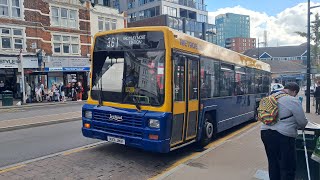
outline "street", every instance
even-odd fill
[[[0,132],[0,167],[44,156],[56,153],[78,147],[99,141],[91,139],[84,138],[81,133],[81,122],[79,118],[79,121],[70,122],[51,125],[32,128],[23,129],[5,132]]]

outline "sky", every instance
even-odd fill
[[[306,38],[301,37],[295,33],[296,31],[307,32],[307,0],[301,1],[303,0],[205,0],[209,14],[209,23],[214,24],[215,16],[226,13],[233,13],[246,15],[250,15],[250,36],[253,38],[259,38],[260,42],[264,42],[264,31],[267,31],[268,36],[267,41],[269,47],[273,46],[298,45],[306,42]],[[320,15],[320,7],[312,9],[311,22],[314,18],[314,14],[319,13]],[[311,6],[315,6],[320,5],[320,0],[311,0]]]

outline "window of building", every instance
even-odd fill
[[[0,16],[4,16],[16,18],[21,18],[21,1],[19,0],[0,0]]]
[[[112,20],[111,23],[111,27],[112,29],[116,29],[117,20]]]
[[[144,15],[145,17],[144,12],[145,11],[140,11],[139,14],[139,19],[144,19]]]
[[[53,35],[53,51],[55,54],[68,55],[78,55],[80,54],[79,45],[80,44],[78,36],[60,35]]]
[[[143,5],[154,1],[156,0],[139,0],[139,5]]]
[[[160,15],[160,8],[159,6],[155,6],[157,7],[153,7],[142,11],[140,11],[138,15],[140,19],[148,18]]]
[[[104,6],[109,6],[110,8],[110,4],[111,5],[109,0],[98,0],[98,4]]]
[[[117,20],[113,19],[111,19],[103,17],[98,17],[98,23],[99,31],[105,31],[112,30],[116,29]]]
[[[1,37],[0,45],[0,49],[5,50],[5,49],[12,50],[19,50],[24,48],[24,42],[23,29],[12,28],[4,27],[0,27],[0,39]]]
[[[163,6],[163,11],[162,9],[164,15],[165,14],[169,14],[167,15],[171,16],[177,17],[177,9],[172,7],[167,6]]]
[[[69,9],[57,7],[53,7],[51,8],[52,16],[52,24],[53,26],[57,26],[69,28],[77,28],[78,20],[78,14],[76,10]]]
[[[128,18],[129,16],[129,22],[133,22],[136,21],[136,13],[131,13],[133,14],[129,14]]]
[[[202,14],[198,14],[197,17],[197,21],[202,22],[207,22],[207,16]]]

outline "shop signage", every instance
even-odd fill
[[[12,56],[14,57],[0,57],[0,68],[18,68],[18,57],[16,56]],[[23,57],[23,67],[26,68],[38,68],[38,61],[37,57]]]
[[[88,67],[65,67],[64,66],[63,71],[90,71],[90,68]]]
[[[50,60],[50,62],[46,63],[46,66],[45,71],[89,71],[90,69],[90,65],[89,58],[82,58],[64,57],[51,57]]]

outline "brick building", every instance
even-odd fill
[[[88,1],[70,0],[5,0],[0,2],[0,81],[4,81],[6,85],[6,89],[13,91],[17,99],[20,95],[21,87],[21,76],[18,67],[18,57],[21,49],[23,56],[23,66],[25,70],[26,77],[26,81],[32,85],[41,82],[50,89],[53,83],[59,83],[82,82],[86,87],[88,80],[88,76],[90,68],[90,64],[89,60],[92,40],[92,31],[96,31],[98,27],[98,22],[90,23],[90,16],[105,18],[109,16],[114,16],[110,22],[112,29],[123,27],[123,16],[112,8],[97,4],[98,7],[93,7]],[[108,30],[107,28],[102,30]]]
[[[249,49],[255,48],[256,46],[256,39],[254,38],[246,38],[236,37],[234,38],[227,38],[225,42],[225,47],[232,50],[240,53],[244,52]]]

